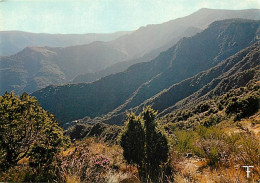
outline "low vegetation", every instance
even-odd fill
[[[175,128],[185,129],[194,128],[198,125],[202,125],[208,127],[213,126],[226,119],[230,118],[235,121],[239,120],[245,117],[249,117],[258,111],[259,107],[260,99],[260,81],[255,81],[253,82],[249,82],[246,86],[231,90],[220,96],[215,96],[209,99],[201,101],[196,101],[188,106],[184,106],[183,108],[176,110],[171,113],[167,114],[161,118],[161,123],[165,124],[166,128]]]
[[[260,173],[260,132],[260,116],[259,103],[259,82],[251,82],[247,86],[232,90],[224,94],[175,111],[161,118],[156,118],[157,114],[152,108],[148,107],[139,115],[129,113],[124,127],[106,125],[101,123],[93,124],[77,124],[64,132],[52,115],[42,109],[34,98],[27,95],[16,96],[12,93],[7,93],[0,98],[1,130],[0,138],[1,144],[1,162],[0,181],[21,182],[139,182],[245,182],[252,182],[258,180]],[[246,178],[246,173],[243,165],[255,166],[250,174],[250,178]]]
[[[25,158],[29,158],[30,166],[44,166],[50,164],[55,154],[56,153],[61,151],[62,147],[66,147],[70,140],[63,136],[63,132],[62,128],[58,126],[58,124],[53,115],[50,114],[41,108],[36,100],[25,93],[19,97],[15,97],[13,93],[7,93],[0,97],[0,112],[1,120],[0,129],[1,133],[0,138],[0,144],[1,154],[0,159],[1,169],[7,169],[12,166],[16,165],[21,159]]]

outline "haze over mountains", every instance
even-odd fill
[[[200,9],[200,10],[188,16],[181,18],[176,19],[162,24],[154,25],[149,25],[145,27],[142,27],[136,31],[131,33],[129,36],[123,36],[119,38],[111,43],[117,47],[118,47],[128,55],[133,57],[137,57],[141,56],[150,51],[161,47],[183,34],[188,28],[193,27],[203,29],[207,28],[208,25],[217,20],[235,18],[254,19],[252,20],[260,19],[259,10],[226,10],[204,9]],[[170,48],[173,45],[169,45]]]
[[[176,38],[169,42],[165,45],[159,48],[153,50],[148,53],[145,54],[141,57],[127,61],[117,63],[110,66],[100,71],[92,73],[80,74],[75,77],[72,81],[72,83],[89,82],[91,82],[99,79],[106,76],[120,72],[121,72],[125,70],[130,66],[137,63],[150,61],[151,60],[158,56],[161,52],[166,50],[173,45],[179,40],[184,37],[189,37],[194,35],[202,31],[203,30],[195,27],[189,27],[191,28],[187,28],[178,38]]]
[[[65,84],[72,80],[75,82],[89,82],[114,73],[125,70],[129,66],[135,63],[149,61],[157,56],[161,51],[165,51],[172,46],[183,37],[187,36],[191,36],[195,34],[206,27],[215,20],[233,18],[256,19],[260,19],[260,10],[222,10],[202,9],[190,15],[161,24],[143,27],[133,32],[108,42],[95,42],[87,45],[73,46],[64,48],[40,47],[34,47],[26,48],[22,51],[14,55],[6,57],[1,57],[0,66],[0,81],[1,85],[0,90],[1,93],[13,90],[17,93],[21,93],[25,91],[30,93],[46,86],[54,84]],[[81,75],[79,79],[74,78],[78,75]]]
[[[103,71],[95,73],[88,73],[84,75],[80,75],[74,79],[74,82],[89,82],[100,78],[108,75],[123,71],[133,63],[136,63],[144,61],[149,61],[153,59],[158,56],[160,52],[165,51],[171,47],[176,43],[183,37],[189,37],[194,35],[207,27],[208,25],[217,20],[229,19],[234,18],[240,18],[258,20],[260,19],[260,10],[224,10],[210,9],[204,8],[188,16],[181,18],[176,19],[162,24],[154,25],[150,25],[143,27],[136,31],[131,34],[131,36],[124,36],[114,41],[117,45],[121,45],[120,48],[124,50],[130,50],[126,53],[133,53],[133,55],[138,55],[135,57],[142,57],[131,61],[126,63],[116,64],[108,68]]]
[[[260,21],[235,19],[218,21],[213,23],[204,31],[192,37],[180,40],[177,44],[161,54],[153,60],[149,62],[135,64],[123,72],[106,77],[92,83],[86,83],[72,84],[61,86],[51,86],[33,93],[43,107],[53,113],[60,121],[67,122],[87,116],[92,118],[106,114],[113,111],[102,119],[110,123],[118,123],[122,120],[115,118],[127,110],[138,106],[153,96],[177,83],[215,66],[222,61],[235,54],[241,50],[257,42],[260,30]],[[173,105],[184,97],[190,95],[181,93],[168,105],[166,101],[165,107],[160,110],[167,109],[169,105]],[[252,62],[256,64],[249,64],[249,69],[254,68],[258,61],[259,54],[254,54]],[[189,88],[183,88],[183,91],[195,92],[200,89],[200,84],[196,90],[189,91]],[[205,85],[213,79],[211,74],[205,81]],[[220,73],[230,72],[228,70],[220,70]],[[238,62],[243,59],[240,55],[237,61]],[[214,77],[220,77],[220,75],[214,75]]]
[[[20,51],[26,47],[38,46],[61,47],[86,44],[96,41],[110,41],[115,39],[125,34],[131,33],[129,32],[119,32],[107,34],[97,34],[93,33],[87,34],[55,34],[37,33],[33,33],[18,31],[0,31],[0,56],[5,56],[14,54]]]
[[[1,67],[0,74],[1,75],[0,82],[2,84],[1,89],[1,93],[13,90],[17,93],[25,91],[30,93],[40,88],[53,84],[62,84],[72,79],[75,75],[75,73],[81,73],[93,71],[97,71],[107,66],[125,59],[125,55],[121,52],[98,42],[95,42],[87,45],[67,47],[65,48],[36,47],[28,47],[16,54],[8,57],[1,57],[0,66]]]

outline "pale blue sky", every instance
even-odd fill
[[[260,0],[4,0],[0,1],[0,30],[18,30],[30,32],[59,33],[108,33],[118,31],[135,30],[142,26],[149,24],[156,24],[165,22],[173,19],[191,14],[201,8],[228,9],[239,9],[260,8]]]

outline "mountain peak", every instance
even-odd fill
[[[48,55],[53,54],[55,53],[47,48],[49,47],[39,47],[33,46],[31,47],[27,47],[22,50],[22,51],[17,53],[16,55],[25,56],[34,55],[38,54],[36,55],[50,56]]]

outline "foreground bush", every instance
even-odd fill
[[[57,153],[68,143],[68,139],[63,136],[63,130],[58,124],[53,115],[47,112],[40,107],[36,99],[25,93],[20,96],[16,96],[12,93],[6,93],[2,96],[0,96],[0,152],[0,166],[2,170],[7,170],[11,167],[16,165],[18,161],[24,158],[29,158],[30,165],[35,167],[44,166],[51,164],[56,153]]]

